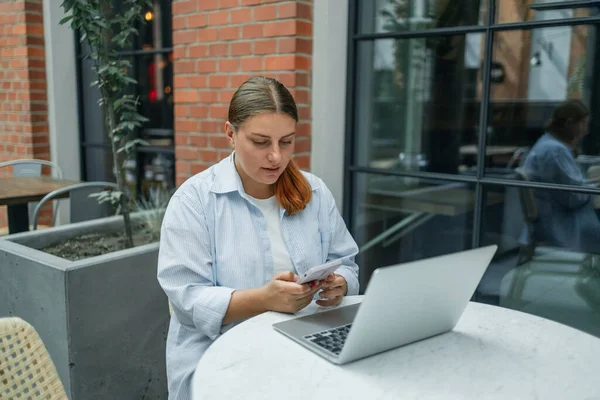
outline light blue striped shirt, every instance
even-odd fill
[[[173,309],[167,341],[167,367],[169,399],[185,400],[190,398],[191,377],[201,356],[214,340],[234,325],[221,325],[234,290],[261,287],[273,278],[274,268],[265,219],[260,211],[250,200],[244,190],[233,161],[234,154],[203,172],[192,177],[182,184],[170,201],[162,225],[158,266],[158,280],[171,302]],[[344,277],[348,284],[348,295],[359,294],[358,267],[354,261],[358,248],[339,213],[332,195],[322,180],[309,173],[303,172],[312,186],[312,199],[305,209],[291,216],[281,209],[281,232],[297,273],[302,274],[311,267],[333,259],[344,258],[344,265],[335,272]]]

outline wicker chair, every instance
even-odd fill
[[[42,341],[34,328],[24,320],[14,317],[9,318],[0,318],[0,399],[6,400],[29,399],[62,400],[68,400],[62,384],[52,361]]]

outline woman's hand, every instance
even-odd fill
[[[299,277],[291,272],[283,272],[276,275],[271,281],[261,288],[263,301],[266,309],[272,311],[294,313],[306,307],[312,300],[315,293],[323,287],[324,281],[314,283],[298,284],[295,282]]]
[[[334,274],[330,274],[323,282],[324,282],[323,286],[322,284],[323,290],[319,295],[322,300],[317,300],[316,303],[321,306],[327,307],[328,306],[335,306],[340,304],[343,298],[347,292],[347,283],[344,277],[340,275]]]

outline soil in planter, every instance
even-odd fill
[[[71,261],[75,261],[87,258],[106,254],[120,250],[125,249],[125,237],[124,232],[116,232],[114,233],[94,233],[78,236],[41,249],[45,252]],[[133,229],[133,237],[134,247],[158,241],[146,227],[137,227]]]

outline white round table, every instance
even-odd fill
[[[336,366],[275,331],[272,324],[295,316],[269,312],[250,319],[231,329],[214,342],[198,363],[192,385],[193,399],[453,399],[600,399],[600,339],[563,325],[524,313],[477,303],[470,303],[455,329],[449,333],[398,348],[341,366]],[[296,316],[324,310],[313,303]],[[345,298],[343,305],[361,302],[361,296]]]

